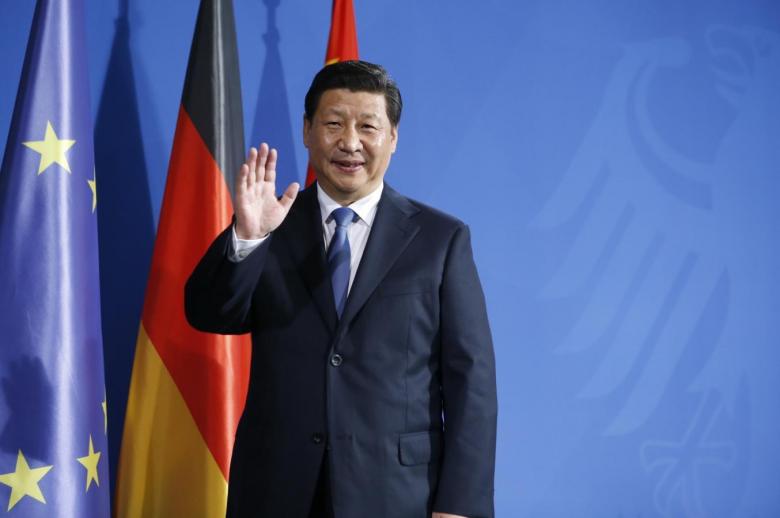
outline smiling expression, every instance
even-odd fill
[[[387,116],[385,96],[381,93],[355,92],[345,89],[332,89],[324,91],[311,121],[304,119],[304,143],[309,152],[309,162],[316,173],[318,183],[332,199],[345,206],[373,192],[381,183],[397,144],[397,127],[393,127]]]

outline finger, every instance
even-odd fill
[[[258,151],[257,167],[256,178],[257,181],[262,182],[265,178],[265,169],[269,151],[268,145],[264,142],[260,144]]]
[[[265,182],[275,182],[276,175],[276,171],[277,157],[278,154],[276,149],[272,148],[269,153],[267,163],[265,169]]]
[[[258,153],[256,148],[251,147],[248,155],[246,164],[247,166],[247,177],[246,182],[248,187],[251,187],[255,183],[256,167],[257,157]]]
[[[248,180],[251,175],[249,173],[249,167],[246,163],[241,166],[238,174],[235,181],[236,194],[242,193],[249,188]]]
[[[256,154],[257,151],[255,147],[250,147],[247,154],[246,163],[249,163],[252,159],[253,155],[257,155]]]
[[[289,210],[296,198],[300,188],[300,186],[297,182],[293,182],[287,188],[282,196],[279,201],[280,205],[287,211]]]

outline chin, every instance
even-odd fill
[[[354,194],[360,190],[361,186],[349,184],[346,185],[340,184],[334,186],[340,193],[345,194]]]
[[[339,175],[332,184],[335,188],[341,191],[351,193],[359,190],[366,182],[356,177],[350,176]]]

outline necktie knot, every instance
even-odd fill
[[[356,213],[351,209],[347,207],[341,207],[332,211],[331,216],[336,223],[337,227],[348,227],[355,219]]]

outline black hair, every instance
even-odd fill
[[[383,93],[385,98],[387,115],[393,127],[397,127],[400,121],[402,109],[402,101],[400,91],[396,83],[382,66],[364,61],[352,60],[354,61],[342,61],[327,65],[316,74],[305,97],[305,118],[311,122],[319,104],[320,98],[325,91],[333,89],[345,89],[355,92]]]

